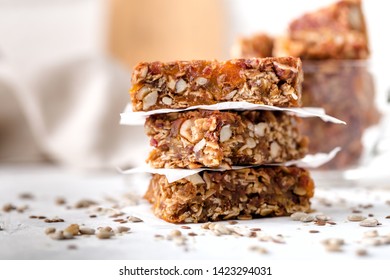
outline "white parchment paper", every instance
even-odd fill
[[[124,111],[121,115],[120,124],[125,125],[143,125],[147,117],[151,115],[158,114],[186,111],[198,109],[209,110],[234,110],[238,111],[251,110],[261,110],[284,111],[302,118],[313,117],[317,117],[321,119],[326,122],[330,122],[338,124],[346,124],[345,122],[334,117],[327,115],[323,108],[312,107],[292,108],[285,108],[273,106],[255,104],[247,102],[223,102],[218,104],[208,105],[202,105],[194,106],[183,109],[160,109],[151,111],[141,112],[133,112],[131,104],[127,105]]]

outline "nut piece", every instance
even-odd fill
[[[154,90],[143,98],[143,110],[147,110],[150,107],[156,104],[158,96],[158,92],[155,90]]]
[[[197,85],[201,86],[206,84],[208,81],[209,80],[203,77],[197,77],[195,81]]]
[[[182,78],[178,80],[175,87],[176,93],[180,93],[184,91],[187,87],[187,84]]]
[[[268,126],[266,123],[259,123],[254,126],[254,131],[255,135],[259,137],[263,137],[265,134],[265,132]]]
[[[300,221],[303,222],[310,222],[314,221],[314,217],[311,215],[308,215],[301,217]]]
[[[230,139],[232,135],[232,132],[230,128],[230,125],[226,125],[222,127],[220,133],[220,141],[221,143],[226,141]]]
[[[194,146],[193,151],[196,153],[201,150],[203,149],[206,144],[206,140],[204,138],[201,140]]]
[[[272,142],[270,146],[270,151],[271,157],[276,158],[280,153],[281,149],[280,145],[276,142]]]
[[[252,138],[247,138],[246,141],[246,146],[250,149],[254,148],[255,146],[256,148],[256,143],[254,139]]]
[[[190,119],[186,119],[182,124],[180,128],[180,135],[186,139],[187,140],[191,142],[192,140],[192,133],[191,128],[193,127],[194,123],[194,121]]]
[[[163,97],[162,99],[162,103],[166,105],[171,105],[173,101],[172,102],[172,98],[168,97]]]
[[[205,182],[202,177],[198,174],[197,173],[186,177],[186,179],[192,183],[193,185],[204,184]]]

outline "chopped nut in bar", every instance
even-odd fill
[[[191,111],[153,115],[146,120],[145,127],[146,133],[151,139],[150,143],[154,147],[147,161],[155,168],[198,168],[202,167],[217,168],[229,168],[233,165],[257,165],[273,163],[280,163],[301,158],[306,155],[308,144],[308,139],[299,133],[298,126],[300,119],[280,111],[249,111],[237,112],[197,110]]]
[[[273,55],[278,56],[282,56],[289,55],[299,57],[302,59],[365,59],[369,57],[369,44],[367,34],[365,21],[360,0],[343,0],[313,12],[307,13],[290,23],[287,37],[277,38],[274,43],[274,50]]]
[[[278,58],[259,58],[235,59],[222,62],[198,60],[188,61],[140,63],[135,67],[132,77],[132,86],[130,93],[132,101],[133,111],[147,111],[164,108],[178,109],[198,105],[208,105],[228,101],[244,101],[281,107],[300,107],[301,85],[303,76],[300,58],[288,57],[280,57]]]
[[[265,216],[286,216],[298,211],[308,211],[310,207],[310,199],[313,195],[314,189],[314,184],[308,171],[302,168],[281,166],[277,167],[260,167],[226,171],[222,172],[206,171],[190,176],[169,184],[165,176],[156,174],[152,178],[145,198],[152,203],[155,215],[171,223],[193,223],[241,218],[249,219]]]

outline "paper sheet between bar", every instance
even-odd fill
[[[303,118],[312,117],[317,117],[321,119],[326,122],[331,122],[337,124],[345,124],[347,123],[334,117],[330,116],[326,114],[323,108],[312,107],[292,108],[285,108],[273,106],[255,104],[247,102],[224,102],[211,105],[204,105],[194,106],[183,109],[160,109],[151,111],[141,112],[133,112],[131,104],[127,105],[123,113],[121,113],[121,117],[120,124],[125,125],[143,125],[147,117],[151,115],[176,112],[180,112],[199,109],[208,110],[234,110],[238,111],[257,110],[279,111],[283,111]]]
[[[145,165],[138,167],[125,170],[118,169],[123,174],[149,173],[156,174],[165,175],[169,183],[176,181],[181,179],[198,173],[202,171],[225,171],[228,169],[212,169],[208,168],[190,169],[156,169]],[[307,155],[303,158],[299,160],[294,160],[279,164],[268,164],[264,166],[288,166],[295,165],[299,167],[306,168],[316,168],[326,163],[335,157],[336,155],[341,149],[339,146],[328,153],[319,153],[312,155]],[[254,165],[250,166],[233,166],[231,170],[236,170],[246,168],[250,168],[255,167],[261,165]]]

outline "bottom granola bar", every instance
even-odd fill
[[[314,184],[307,170],[296,167],[263,167],[249,168],[219,172],[204,171],[169,184],[164,175],[154,174],[144,198],[152,203],[155,215],[164,220],[173,223],[193,223],[231,219],[249,219],[264,216],[283,216],[298,211],[307,211],[310,207],[310,200],[314,192]]]

